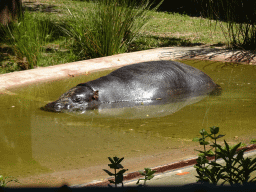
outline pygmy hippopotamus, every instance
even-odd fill
[[[88,82],[79,84],[65,93],[57,100],[51,103],[48,103],[44,108],[44,110],[58,112],[84,111],[92,109],[99,109],[101,105],[116,106],[117,103],[127,103],[131,102],[136,103],[154,103],[157,101],[168,101],[178,97],[188,97],[202,95],[210,93],[220,88],[210,77],[201,71],[193,67],[179,62],[169,61],[152,61],[150,62],[146,62],[125,66],[118,69],[105,76],[99,78]]]

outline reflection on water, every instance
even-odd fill
[[[179,138],[188,141],[197,136],[200,129],[212,126],[219,126],[222,134],[226,134],[225,139],[230,140],[235,136],[242,136],[255,137],[256,128],[256,121],[255,117],[256,105],[256,67],[213,62],[185,61],[183,62],[202,70],[223,88],[221,96],[204,96],[187,98],[181,102],[149,106],[143,105],[132,108],[120,108],[97,110],[92,111],[87,114],[75,114],[53,113],[40,110],[45,104],[58,99],[61,94],[80,83],[95,79],[110,72],[103,72],[81,77],[32,86],[18,90],[10,90],[5,94],[0,95],[1,118],[0,139],[0,153],[1,157],[0,174],[11,175],[19,178],[31,175],[66,170],[78,169],[92,166],[102,163],[106,163],[105,157],[112,156],[136,157],[168,150],[167,147],[178,145]]]
[[[198,96],[190,96],[186,97],[176,98],[172,100],[160,100],[137,102],[129,102],[111,103],[111,105],[107,103],[102,103],[98,108],[94,110],[90,110],[79,112],[73,112],[69,113],[69,114],[82,118],[111,118],[135,119],[155,118],[159,117],[163,117],[169,115],[178,111],[184,107],[191,104],[198,102],[203,99],[210,95],[202,95]]]

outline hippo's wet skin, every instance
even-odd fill
[[[105,76],[99,78],[95,80],[80,84],[63,94],[57,101],[47,104],[44,108],[44,110],[57,112],[70,111],[85,111],[89,109],[94,109],[108,105],[110,109],[112,105],[115,106],[119,103],[150,103],[154,104],[158,101],[170,101],[174,98],[181,97],[188,97],[202,95],[210,93],[220,87],[215,84],[211,78],[201,71],[192,67],[178,62],[170,61],[153,61],[151,62],[147,62],[125,66],[116,70]]]

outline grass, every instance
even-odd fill
[[[256,13],[254,8],[256,4],[255,2],[252,2],[240,0],[217,0],[215,1],[209,0],[204,2],[204,4],[207,4],[208,9],[205,14],[210,18],[216,18],[218,21],[223,20],[228,21],[223,29],[222,27],[223,32],[226,33],[226,37],[228,40],[230,47],[249,50],[255,50],[256,42],[256,28],[255,15]]]
[[[143,0],[138,3],[137,1],[117,0],[102,0],[101,3],[93,3],[91,9],[77,9],[76,11],[72,11],[68,8],[70,22],[69,27],[63,24],[61,28],[70,38],[74,40],[73,44],[71,48],[76,54],[79,59],[83,59],[107,56],[126,52],[129,46],[138,32],[147,22],[150,18],[149,12],[150,4],[147,0]]]
[[[148,11],[143,17],[151,16],[152,17],[146,25],[140,27],[137,35],[129,39],[124,43],[121,38],[119,41],[123,46],[121,51],[116,51],[105,54],[97,55],[93,55],[94,50],[91,46],[91,56],[85,55],[77,57],[77,50],[73,49],[74,42],[78,40],[61,30],[61,26],[78,26],[77,19],[74,23],[72,19],[76,18],[81,8],[86,11],[91,10],[94,4],[83,1],[55,0],[56,1],[41,0],[36,1],[31,1],[23,3],[27,11],[26,15],[29,15],[31,23],[39,27],[40,32],[29,33],[35,41],[27,40],[22,39],[21,44],[27,42],[30,46],[22,46],[25,48],[31,47],[27,52],[33,56],[20,57],[22,51],[18,49],[13,38],[4,36],[0,41],[0,73],[4,73],[31,68],[60,64],[88,58],[114,54],[121,52],[129,52],[143,50],[160,47],[175,46],[190,46],[206,44],[210,45],[221,44],[227,45],[228,43],[223,34],[222,35],[221,22],[216,25],[209,25],[210,20],[197,17],[192,17],[175,13]],[[124,33],[133,29],[128,27],[123,30]],[[31,26],[31,30],[38,30],[38,28]],[[70,17],[71,12],[74,18]],[[40,26],[44,25],[40,30]],[[40,42],[40,46],[36,43]],[[117,43],[112,42],[112,45]],[[82,16],[86,17],[86,14]]]

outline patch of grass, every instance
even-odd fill
[[[26,14],[34,20],[29,24],[23,24],[33,32],[27,32],[23,29],[25,36],[16,30],[16,35],[22,37],[20,43],[8,40],[8,41],[1,39],[0,44],[1,53],[0,58],[0,73],[4,73],[29,68],[54,65],[90,58],[125,52],[144,50],[153,48],[173,46],[191,46],[205,44],[221,44],[227,45],[228,43],[222,31],[221,22],[214,25],[209,25],[211,20],[198,17],[191,17],[176,13],[149,11],[145,5],[146,11],[144,12],[139,9],[132,10],[126,7],[115,6],[108,10],[114,9],[118,12],[110,14],[107,18],[104,12],[99,10],[100,5],[85,1],[79,1],[57,0],[53,1],[41,0],[34,2],[24,2],[24,6],[26,10]],[[128,18],[129,14],[137,14],[139,19],[134,22],[135,26],[129,25],[134,18]],[[42,27],[48,30],[39,30],[31,26],[47,25],[49,27]],[[99,19],[93,25],[90,19]],[[115,33],[121,33],[120,37],[115,37]],[[30,54],[24,56],[24,49]],[[65,26],[67,34],[62,31]],[[110,40],[105,40],[107,36]],[[29,44],[24,47],[24,43]],[[18,43],[21,48],[17,48]],[[123,23],[129,23],[124,26]],[[133,32],[138,33],[135,36]],[[101,10],[105,9],[101,6]],[[118,14],[118,17],[113,15]],[[104,36],[99,34],[106,34]],[[33,41],[27,39],[34,39]]]
[[[226,38],[230,47],[235,48],[251,50],[255,50],[256,42],[256,22],[255,17],[256,13],[254,8],[256,4],[255,2],[246,1],[240,0],[218,0],[214,1],[208,0],[210,1],[203,1],[206,6],[205,15],[210,18],[216,18],[217,24],[221,24],[223,34]],[[225,23],[221,22],[221,20],[225,20]]]
[[[142,33],[149,35],[152,35],[160,37],[171,38],[176,38],[181,40],[179,41],[186,41],[192,44],[208,44],[227,43],[227,41],[222,33],[220,23],[216,25],[210,25],[210,20],[199,17],[191,17],[187,15],[177,14],[179,13],[157,12],[153,12],[152,15],[154,19],[153,19],[147,24]]]
[[[51,33],[48,25],[49,21],[48,19],[41,20],[37,20],[36,15],[25,12],[23,17],[20,22],[16,23],[12,25],[7,25],[6,27],[2,27],[5,33],[5,41],[10,43],[12,50],[14,53],[18,64],[21,69],[30,69],[35,67],[40,60],[42,56],[42,46],[46,44],[48,38],[50,38]]]
[[[3,175],[0,175],[0,187],[6,187],[8,183],[12,182],[16,182],[19,183],[19,181],[11,176],[4,177]]]
[[[83,7],[75,12],[71,12],[69,8],[68,9],[70,16],[70,21],[67,25],[60,27],[64,32],[74,40],[72,49],[80,59],[94,58],[99,57],[112,55],[126,52],[129,46],[140,29],[149,21],[150,17],[147,13],[151,6],[148,0],[137,1],[117,0],[104,0],[100,1],[94,1],[92,9],[86,9]]]

